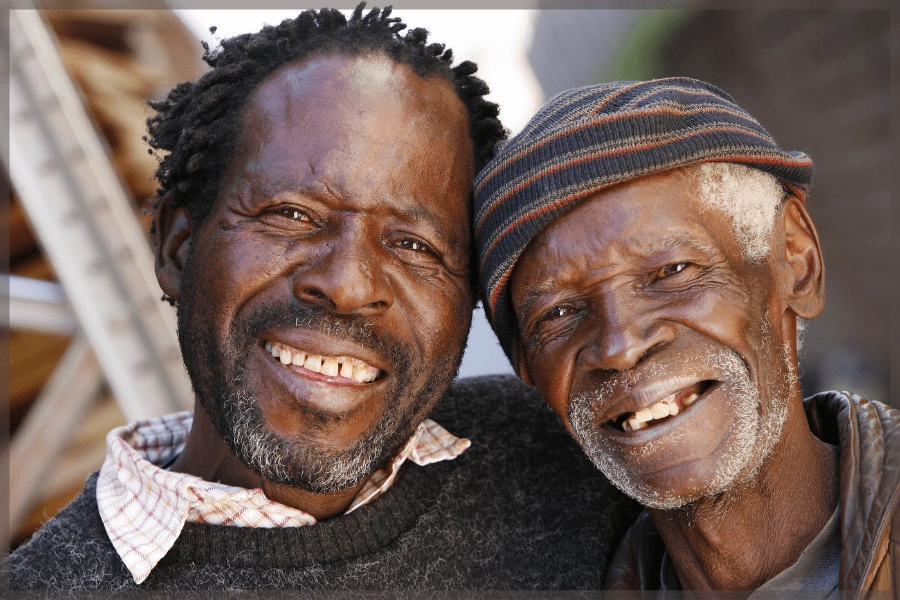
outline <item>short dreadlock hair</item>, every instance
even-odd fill
[[[490,91],[485,82],[474,76],[478,66],[467,60],[452,68],[452,51],[439,43],[427,44],[428,31],[419,27],[399,35],[407,27],[398,17],[390,17],[391,7],[380,10],[375,7],[363,16],[364,3],[360,3],[349,20],[337,9],[306,10],[294,19],[287,19],[277,26],[266,26],[257,33],[240,35],[224,40],[212,51],[204,41],[204,60],[212,67],[198,81],[178,84],[164,100],[149,103],[157,114],[147,120],[149,135],[145,138],[153,150],[166,152],[155,174],[160,184],[157,200],[168,194],[172,206],[184,206],[191,220],[198,224],[209,214],[237,140],[242,109],[250,96],[266,77],[283,65],[303,59],[330,53],[358,56],[380,51],[397,62],[408,66],[419,76],[438,74],[450,82],[466,108],[475,153],[476,173],[490,160],[495,144],[507,135],[498,117],[499,107],[483,98]]]

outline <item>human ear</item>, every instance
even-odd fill
[[[155,255],[155,268],[158,282],[163,292],[172,299],[178,299],[180,296],[182,277],[189,253],[194,228],[192,223],[183,207],[172,207],[171,196],[165,195],[160,199],[152,235],[153,250]]]
[[[789,196],[781,205],[779,215],[784,225],[784,246],[780,250],[786,267],[785,290],[789,308],[800,318],[811,319],[817,316],[823,310],[825,302],[824,267],[819,240],[814,226],[802,202],[795,197]]]

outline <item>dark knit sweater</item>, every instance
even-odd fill
[[[174,546],[142,585],[137,587],[109,540],[98,513],[95,497],[96,473],[89,478],[82,494],[5,561],[11,588],[102,589],[328,589],[332,590],[525,589],[600,589],[612,551],[640,508],[613,489],[584,456],[537,394],[513,377],[496,376],[458,381],[431,417],[456,435],[471,438],[473,447],[455,460],[420,467],[408,462],[394,486],[380,498],[348,515],[335,517],[314,526],[281,529],[245,528],[188,523]]]

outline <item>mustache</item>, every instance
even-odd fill
[[[570,404],[567,411],[571,420],[578,419],[584,427],[588,426],[586,414],[587,408],[605,404],[620,395],[630,393],[640,382],[652,379],[669,377],[683,373],[693,374],[698,380],[708,380],[724,382],[745,389],[752,385],[749,367],[737,353],[729,348],[706,349],[700,353],[662,360],[659,356],[646,364],[623,371],[612,373],[593,390],[579,394]]]
[[[277,329],[297,327],[346,341],[351,341],[376,352],[381,356],[390,358],[395,368],[411,365],[412,352],[407,346],[398,342],[391,336],[379,330],[375,323],[363,317],[337,313],[321,306],[302,302],[295,299],[288,302],[273,302],[260,307],[242,316],[233,323],[231,337],[241,343],[253,343],[267,332]]]

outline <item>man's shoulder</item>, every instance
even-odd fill
[[[5,567],[9,572],[9,582],[12,589],[54,588],[65,589],[94,588],[103,580],[109,581],[128,574],[109,539],[98,511],[96,500],[96,472],[88,478],[81,493],[59,513],[47,522],[31,538],[8,557]]]
[[[853,430],[866,439],[877,438],[886,444],[885,451],[893,456],[900,452],[900,411],[884,403],[866,398],[849,392],[828,391],[818,393],[804,400],[805,411],[812,431],[822,440],[835,445],[840,445],[841,437],[841,430]]]
[[[613,549],[640,509],[639,505],[616,490],[592,463],[535,390],[513,376],[489,376],[458,380],[431,417],[456,435],[470,438],[472,445],[463,455],[447,464],[443,497],[454,496],[453,503],[465,508],[465,520],[483,542],[497,545],[493,558],[497,571],[532,573],[531,579],[516,579],[507,587],[518,588],[536,584],[545,589],[594,588],[600,587]]]
[[[823,392],[805,399],[805,408],[811,430],[822,440],[838,447],[840,454],[840,490],[842,555],[842,587],[853,589],[870,585],[876,571],[882,572],[879,565],[892,563],[894,572],[900,572],[900,554],[897,550],[897,526],[900,521],[900,456],[900,411],[880,402],[870,400],[848,392]]]
[[[523,411],[553,414],[536,389],[529,386],[513,375],[488,375],[456,379],[431,416],[436,420],[447,420],[501,417],[508,415],[513,408],[517,414]]]
[[[516,377],[507,374],[458,379],[430,417],[457,436],[470,438],[472,446],[464,455],[476,456],[483,455],[495,465],[508,460],[533,469],[560,460],[567,462],[565,467],[582,476],[599,479],[604,479],[590,462],[537,391]]]

